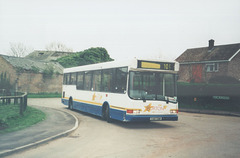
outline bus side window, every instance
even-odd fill
[[[115,79],[114,92],[119,93],[124,93],[126,91],[127,79],[127,67],[123,67],[125,68],[117,68],[115,72],[116,72]]]
[[[66,74],[64,75],[65,77],[65,85],[69,85],[69,80],[70,74]]]
[[[71,73],[70,75],[69,84],[72,85],[76,85],[76,73]]]
[[[92,81],[92,72],[85,72],[84,83],[84,90],[91,90],[92,89],[91,85]]]
[[[101,91],[106,92],[111,92],[113,79],[112,76],[113,72],[112,69],[105,69],[107,70],[103,70],[102,73],[102,84]]]
[[[83,88],[84,82],[83,84],[84,79],[83,81],[84,77],[84,72],[78,72],[77,75],[77,84],[76,82],[77,88],[78,90],[82,90]]]
[[[95,91],[100,91],[101,87],[101,72],[99,69],[98,71],[94,71],[93,73],[92,86],[92,90]]]

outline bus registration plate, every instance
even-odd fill
[[[162,117],[152,117],[151,116],[150,121],[161,121],[162,119]]]

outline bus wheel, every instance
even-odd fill
[[[109,124],[111,121],[110,115],[110,111],[108,110],[110,110],[108,105],[106,105],[105,107],[104,105],[103,117]]]
[[[73,108],[73,103],[72,98],[69,99],[68,108],[72,110]]]

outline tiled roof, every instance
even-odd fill
[[[60,57],[68,55],[73,53],[74,52],[69,52],[53,51],[35,51],[31,53],[24,58],[26,58],[30,59],[39,60],[50,61],[58,59]]]
[[[234,44],[224,45],[214,46],[213,49],[209,50],[208,47],[207,47],[188,49],[181,55],[175,60],[179,62],[179,63],[190,62],[198,62],[217,61],[227,61],[231,59],[240,49],[240,43],[236,44]]]
[[[63,68],[59,63],[55,62],[38,61],[30,59],[18,57],[8,56],[4,55],[0,55],[2,57],[9,63],[14,67],[19,68],[21,68],[25,70],[33,70],[35,68],[39,69],[39,72],[44,72],[42,71],[50,66],[53,66],[55,72],[57,72],[61,74],[63,73]]]

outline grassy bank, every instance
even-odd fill
[[[29,93],[28,96],[28,98],[61,98],[61,93]]]
[[[10,132],[16,131],[30,126],[44,120],[46,116],[43,112],[39,110],[28,106],[23,116],[20,116],[19,111],[19,105],[1,105],[0,108],[0,134]]]

